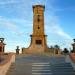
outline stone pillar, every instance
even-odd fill
[[[4,52],[5,48],[6,43],[5,45],[4,40],[4,38],[0,38],[0,63],[2,60],[2,56]]]
[[[74,54],[75,52],[75,39],[73,39],[74,41],[73,45],[72,43],[73,49]]]
[[[18,45],[16,49],[16,54],[19,54],[19,50],[20,50]]]
[[[4,38],[0,38],[0,53],[4,53],[6,43],[5,45],[4,41]]]

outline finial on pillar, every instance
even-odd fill
[[[74,41],[75,44],[75,39],[73,39]]]
[[[20,50],[18,45],[16,49],[16,54],[19,54],[19,50]]]
[[[0,42],[3,43],[4,39],[5,38],[0,38]]]

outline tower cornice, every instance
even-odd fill
[[[44,8],[45,11],[45,5],[33,5],[33,9],[37,7],[41,7]]]

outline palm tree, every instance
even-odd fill
[[[56,49],[60,49],[60,46],[59,45],[55,45],[54,48]]]
[[[63,52],[66,54],[69,53],[68,49],[66,48],[65,47]]]

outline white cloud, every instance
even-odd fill
[[[49,39],[48,44],[49,45],[53,44],[51,45],[55,44],[59,44],[57,45],[61,46],[61,48],[67,47],[68,48],[72,47],[71,46],[72,40],[73,38],[68,34],[64,31],[65,30],[61,28],[63,27],[60,26],[58,19],[59,20],[58,16],[52,16],[49,22],[45,24],[47,25],[45,26],[46,28],[45,27],[46,33],[47,35],[48,33],[49,37],[48,41]],[[52,41],[50,38],[52,35]]]
[[[18,30],[16,25],[12,22],[11,22],[2,16],[0,16],[0,23],[6,27],[7,28],[12,29],[10,30],[17,31]]]
[[[75,7],[68,7],[64,8],[53,8],[53,11],[57,12],[58,11],[68,11],[66,10],[71,11],[75,11]]]
[[[30,44],[30,42],[25,41],[27,42],[22,41],[18,40],[20,41],[9,41],[8,39],[8,42],[6,46],[6,50],[5,48],[6,52],[16,52],[16,46],[19,46],[20,50],[20,52],[23,47],[28,48]]]
[[[51,19],[48,25],[48,22],[46,28],[47,32],[55,34],[64,38],[65,39],[71,40],[73,38],[63,30],[60,25],[58,21],[58,16],[55,16],[51,17]]]
[[[30,33],[29,33],[29,27],[31,27],[29,24],[26,24],[27,23],[29,22],[25,20],[20,20],[20,19],[11,19],[9,20],[9,19],[3,17],[3,16],[0,16],[0,22],[2,26],[5,27],[6,29],[9,29],[9,30],[4,30],[4,33],[3,34],[4,34],[2,37],[4,37],[6,40],[5,42],[6,42],[7,46],[6,46],[6,52],[10,52],[11,49],[11,53],[12,51],[15,52],[15,49],[17,45],[20,46],[21,49],[22,47],[28,47],[30,43],[30,40],[29,40],[30,38],[29,38]],[[25,25],[23,25],[21,24],[21,25],[18,25],[19,24],[19,21],[22,23],[22,22],[25,23]],[[23,26],[25,29],[20,28]],[[6,33],[7,31],[10,31],[10,32]],[[26,26],[29,25],[28,27]],[[26,30],[28,28],[28,30]],[[24,30],[26,30],[25,32]],[[12,33],[14,33],[13,35]],[[17,22],[17,23],[14,22]],[[7,34],[9,34],[7,35]],[[18,23],[18,24],[17,23]],[[21,26],[22,25],[22,26]],[[5,36],[4,35],[5,35]],[[24,39],[25,38],[25,39]]]
[[[6,18],[5,18],[2,16],[0,16],[0,22],[3,27],[6,27],[7,30],[8,28],[11,32],[17,34],[14,36],[19,36],[30,35],[32,33],[31,30],[29,30],[32,26],[33,25],[26,20],[22,19],[10,19],[10,20]],[[4,33],[6,33],[5,31]],[[18,24],[19,24],[19,25],[18,26]],[[22,25],[22,26],[21,27],[21,25]],[[24,30],[24,28],[25,28],[25,29]]]
[[[18,1],[12,0],[7,0],[5,1],[0,1],[0,5],[11,4],[18,3]]]
[[[51,27],[52,29],[51,28],[52,32],[52,33],[57,34],[57,35],[62,37],[66,39],[70,39],[71,41],[72,37],[70,35],[65,32],[64,31],[62,28],[57,25]]]

